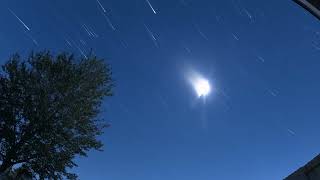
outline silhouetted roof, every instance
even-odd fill
[[[309,173],[315,169],[315,168],[320,166],[320,154],[319,154],[305,165],[297,170],[293,173],[284,179],[286,180],[290,180],[290,178],[291,178],[303,175],[308,176]]]

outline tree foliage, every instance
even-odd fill
[[[37,53],[32,53],[25,61],[17,54],[11,57],[2,67],[2,71],[0,77],[0,173],[12,168],[19,166],[18,170],[27,172],[37,179],[60,179],[65,178],[72,179],[76,179],[76,175],[68,172],[67,170],[77,165],[73,160],[77,155],[85,156],[90,149],[101,150],[102,145],[101,141],[97,140],[97,136],[101,134],[103,129],[107,124],[97,117],[103,98],[112,95],[113,82],[111,78],[111,70],[108,64],[103,60],[91,55],[85,59],[76,59],[73,55],[66,53],[62,53],[54,56],[49,52],[41,52]]]

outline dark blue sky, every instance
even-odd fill
[[[112,124],[101,138],[105,145],[104,152],[91,152],[88,158],[78,158],[79,167],[75,169],[81,179],[140,180],[210,180],[214,179],[225,180],[241,179],[246,180],[263,180],[282,179],[316,155],[320,150],[319,138],[320,96],[320,22],[289,0],[285,1],[228,0],[222,1],[202,0],[54,0],[0,0],[0,53],[1,63],[5,62],[12,53],[17,52],[27,55],[31,50],[71,51],[80,56],[89,52],[91,48],[98,56],[106,59],[112,66],[116,83],[115,96],[106,101],[101,115]],[[210,80],[213,89],[205,103],[197,97],[183,75],[190,69],[199,73]]]

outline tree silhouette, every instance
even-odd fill
[[[5,172],[9,169],[27,174],[31,174],[33,178],[40,179],[76,179],[77,175],[69,172],[67,170],[77,165],[73,160],[75,156],[85,156],[90,149],[101,150],[102,144],[96,137],[102,133],[102,129],[108,125],[101,120],[97,118],[103,98],[107,96],[112,96],[113,82],[111,78],[111,70],[109,65],[103,60],[91,55],[84,59],[76,59],[73,55],[66,53],[61,53],[54,57],[50,52],[40,52],[38,53],[33,53],[24,61],[18,54],[14,55],[2,67],[2,71],[0,77],[0,174]]]

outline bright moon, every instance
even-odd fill
[[[204,98],[210,94],[212,90],[212,88],[210,84],[210,81],[203,76],[203,75],[196,71],[191,68],[189,68],[183,73],[185,73],[185,77],[187,81],[188,81],[198,98]]]
[[[208,81],[208,80],[201,78],[195,80],[193,85],[196,92],[198,96],[199,97],[206,96],[210,93],[211,89],[210,85]]]

